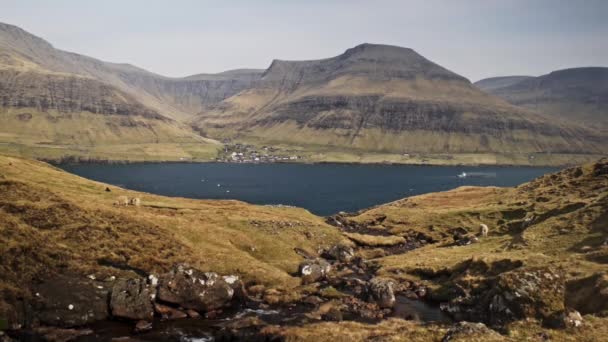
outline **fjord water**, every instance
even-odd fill
[[[463,185],[486,186],[515,186],[558,169],[543,167],[481,167],[443,166],[375,165],[330,164],[238,164],[216,163],[143,163],[145,164],[107,165],[95,164],[59,165],[65,170],[83,177],[134,190],[169,196],[175,196],[202,199],[236,199],[256,204],[279,204],[303,207],[318,215],[328,215],[343,211],[351,212],[414,195],[452,189]],[[464,172],[467,177],[459,177]]]

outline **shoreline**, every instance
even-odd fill
[[[181,160],[161,159],[157,160],[99,159],[87,159],[64,161],[66,160],[60,159],[34,158],[36,160],[56,166],[61,165],[118,165],[141,164],[224,164],[247,165],[274,165],[281,164],[322,165],[351,165],[355,166],[360,165],[385,166],[426,166],[449,167],[527,167],[534,168],[547,167],[564,168],[578,165],[574,162],[570,163],[559,163],[555,164],[549,163],[530,164],[520,163],[425,163],[413,162],[409,163],[405,162],[366,162],[344,161],[291,161],[269,162],[229,162],[212,160],[208,161],[204,160]],[[605,157],[597,155],[597,158],[590,158],[590,160],[598,160]],[[18,156],[22,158],[28,158],[24,156]]]

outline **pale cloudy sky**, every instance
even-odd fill
[[[130,63],[167,76],[180,76],[245,67],[266,68],[273,59],[315,59],[338,55],[348,48],[364,42],[392,44],[412,48],[433,61],[474,81],[486,77],[501,75],[538,75],[562,68],[582,66],[608,66],[608,0],[427,0],[423,1],[391,0],[293,0],[227,1],[177,0],[165,1],[143,0],[105,0],[93,1],[71,0],[0,0],[0,21],[19,26],[51,42],[55,47],[109,61]]]

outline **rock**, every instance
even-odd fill
[[[342,299],[342,303],[347,307],[347,311],[364,319],[371,320],[375,320],[384,318],[385,312],[375,303],[369,303],[355,297],[346,297]]]
[[[143,320],[139,320],[136,324],[134,329],[135,333],[140,333],[152,330],[153,326],[153,325],[151,322]]]
[[[302,301],[305,303],[313,305],[318,305],[324,302],[320,297],[316,296],[308,296]]]
[[[259,284],[257,285],[253,285],[248,287],[247,289],[248,293],[254,296],[259,297],[264,294],[264,293],[266,289],[264,285]]]
[[[470,234],[463,236],[457,241],[457,245],[462,246],[468,245],[479,242],[479,240],[477,236]]]
[[[323,253],[329,259],[331,259],[346,263],[347,263],[353,260],[355,256],[355,252],[353,248],[349,246],[339,244],[333,246]]]
[[[326,321],[342,321],[343,319],[343,315],[341,311],[338,308],[332,307],[328,312],[322,315],[322,319]]]
[[[155,312],[160,315],[162,320],[171,320],[178,319],[187,318],[188,316],[185,312],[162,304],[156,303],[154,305]]]
[[[109,315],[108,304],[109,290],[104,287],[99,288],[99,282],[80,275],[60,275],[33,286],[32,292],[36,294],[32,300],[33,311],[36,319],[43,325],[49,325],[57,327],[71,327],[80,326],[107,319]]]
[[[393,288],[395,283],[391,279],[379,278],[378,277],[370,280],[369,285],[369,292],[373,300],[382,308],[392,308],[395,303],[395,297]]]
[[[303,284],[309,284],[324,279],[331,270],[331,266],[326,260],[318,258],[313,260],[307,260],[299,265],[299,272],[301,276]]]
[[[441,341],[444,342],[455,340],[464,341],[477,341],[500,340],[505,339],[499,334],[482,323],[463,322],[459,322],[450,328]]]
[[[114,284],[110,301],[110,307],[113,316],[127,319],[138,320],[151,320],[154,315],[153,301],[155,297],[155,292],[154,288],[148,285],[144,279],[135,278],[137,279],[120,279]]]
[[[181,306],[186,309],[191,309],[201,312],[211,311],[225,306],[231,302],[235,291],[233,287],[235,283],[229,284],[226,280],[215,273],[211,272],[203,272],[193,268],[185,264],[179,264],[169,272],[159,277],[158,294],[158,298],[165,302]]]
[[[227,276],[223,276],[222,279],[232,288],[234,292],[233,295],[233,299],[237,299],[243,301],[247,300],[249,296],[247,291],[243,283],[238,276],[234,275],[229,275]]]
[[[200,318],[200,314],[194,310],[190,309],[189,309],[185,311],[189,318]]]
[[[111,189],[108,187],[106,187],[105,190],[107,192],[111,192]]]
[[[427,291],[426,287],[421,286],[417,288],[415,292],[417,297],[421,299],[425,297],[427,293]]]
[[[562,319],[563,325],[567,328],[577,328],[583,325],[583,318],[581,314],[577,311],[576,310],[572,310],[568,312],[563,314],[563,318]]]
[[[532,268],[520,269],[500,274],[496,283],[489,294],[489,321],[493,324],[502,324],[509,321],[528,318],[547,319],[556,313],[564,312],[565,288],[564,274],[546,266],[543,268]]]

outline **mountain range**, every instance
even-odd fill
[[[303,155],[308,161],[370,161],[450,163],[529,164],[531,155],[537,155],[545,163],[560,163],[573,155],[596,156],[607,152],[607,139],[601,130],[573,122],[566,115],[547,113],[503,95],[500,91],[535,79],[523,78],[479,81],[475,86],[465,78],[430,61],[411,49],[385,45],[361,44],[335,57],[311,61],[274,60],[267,70],[241,69],[215,74],[200,74],[182,78],[165,77],[128,64],[111,63],[54,48],[51,44],[15,26],[0,23],[0,147],[0,151],[52,159],[73,155],[93,159],[134,160],[209,160],[216,156],[221,147],[218,138],[258,145],[273,145]]]
[[[602,129],[604,133],[608,132],[608,68],[602,67],[585,67],[559,70],[538,77],[524,76],[514,76],[490,78],[478,81],[474,84],[484,91],[500,97],[513,104],[524,107],[562,119],[588,126]]]

